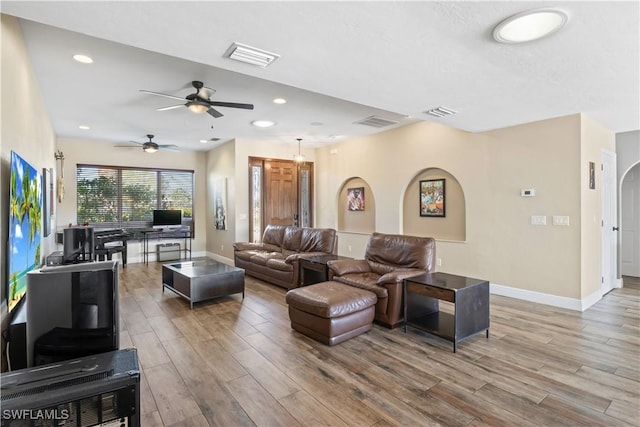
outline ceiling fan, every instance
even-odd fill
[[[197,81],[192,81],[191,84],[196,90],[196,92],[188,95],[184,98],[166,94],[145,90],[139,91],[155,95],[182,101],[186,101],[186,103],[160,108],[157,111],[163,111],[184,106],[194,113],[202,113],[206,112],[215,118],[221,117],[224,115],[212,107],[226,107],[253,110],[253,104],[248,104],[227,102],[213,101],[209,99],[215,92],[215,90],[204,86],[203,82]]]
[[[142,146],[142,150],[148,153],[153,153],[159,150],[162,150],[178,152],[179,150],[177,145],[172,144],[160,145],[152,141],[155,135],[150,134],[146,134],[149,141],[142,143],[135,141],[129,141]],[[135,148],[129,145],[125,145],[123,146],[115,146],[121,148]]]

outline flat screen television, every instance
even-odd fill
[[[181,214],[181,210],[153,210],[153,228],[180,228],[182,221]]]
[[[26,293],[27,272],[39,267],[41,256],[42,221],[43,215],[42,176],[40,172],[21,157],[16,152],[12,151],[10,165],[9,218],[8,222],[7,263],[9,267],[7,274],[7,302],[9,313],[17,306]]]

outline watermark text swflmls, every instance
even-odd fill
[[[65,420],[69,419],[70,415],[69,409],[58,409],[54,408],[52,409],[24,409],[6,410],[2,410],[2,419],[9,420]]]

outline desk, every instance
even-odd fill
[[[405,334],[408,325],[453,342],[453,351],[456,352],[458,342],[486,329],[486,337],[489,338],[489,281],[442,273],[426,273],[421,275],[408,278],[404,280],[404,330]],[[447,301],[454,304],[454,314],[439,312],[439,300]]]
[[[182,259],[182,252],[184,252],[184,258],[191,259],[191,247],[192,233],[190,228],[183,228],[181,229],[145,229],[140,231],[142,235],[143,259],[144,263],[148,265],[150,252],[149,249],[149,240],[156,239],[166,239],[183,240],[183,245],[180,250]]]

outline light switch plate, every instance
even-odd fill
[[[531,224],[534,225],[546,225],[546,216],[537,215],[533,215],[532,217],[531,215]]]
[[[570,225],[569,216],[555,216],[554,214],[553,219],[553,225],[562,226],[568,226]]]

